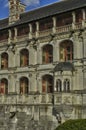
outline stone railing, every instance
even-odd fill
[[[86,96],[86,94],[82,94],[84,95],[80,94],[68,93],[63,93],[59,94],[61,93],[56,94],[58,93],[54,94],[54,103],[59,105],[60,104],[74,105],[86,105],[86,100],[85,102]]]
[[[86,97],[86,94],[83,94],[83,96],[80,94],[64,93],[56,93],[50,94],[52,93],[48,93],[46,94],[42,94],[26,95],[6,95],[8,96],[4,95],[0,95],[0,103],[1,105],[8,104],[8,105],[11,104],[30,104],[28,105],[35,104],[33,105],[38,104],[53,104],[53,103],[57,105],[63,104],[74,105],[86,105],[86,100],[85,102]]]
[[[70,25],[67,25],[59,27],[56,28],[56,32],[58,33],[67,32],[71,30],[72,28],[72,24],[68,24]]]
[[[0,45],[4,45],[8,43],[8,39],[3,39],[5,40],[0,40]]]
[[[29,38],[29,34],[27,35],[17,36],[16,40],[17,38],[17,42],[24,41],[24,40]]]
[[[46,36],[52,33],[52,27],[51,29],[43,30],[44,31],[39,31],[39,37]]]
[[[75,24],[75,29],[81,29],[82,27],[82,22],[78,23]]]

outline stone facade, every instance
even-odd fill
[[[10,28],[8,28],[8,35],[9,33],[8,39],[0,41],[0,79],[1,83],[0,88],[0,116],[1,114],[0,123],[0,129],[3,130],[53,130],[58,125],[69,119],[86,118],[86,28],[86,10],[84,7],[80,9],[82,12],[82,17],[83,17],[81,22],[76,23],[75,17],[76,11],[71,11],[73,22],[67,25],[58,27],[56,25],[56,20],[57,22],[56,16],[52,16],[53,27],[49,29],[41,31],[39,29],[39,21],[35,22],[36,27],[36,31],[32,33],[32,23],[28,23],[29,32],[25,35],[18,36],[18,26],[13,26]],[[69,52],[73,52],[69,55],[69,61],[66,54],[61,60],[61,45],[63,46],[63,50],[65,50],[64,44],[68,43],[69,47]],[[43,50],[46,45],[50,50],[50,59],[46,60],[43,60]],[[26,52],[27,50],[28,60],[28,64],[20,60],[22,56],[26,56]],[[5,59],[2,54],[4,54],[7,60],[7,66],[2,65],[2,59]],[[11,25],[18,19],[9,22]],[[70,43],[72,46],[70,48]],[[22,54],[22,49],[24,51]],[[72,51],[70,50],[72,47]],[[46,59],[45,54],[44,57]],[[7,91],[6,87],[7,85]]]

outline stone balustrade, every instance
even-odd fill
[[[59,33],[67,32],[71,30],[72,28],[72,24],[68,24],[70,25],[67,25],[59,27],[56,28],[56,32]]]
[[[30,94],[26,95],[1,95],[0,98],[0,103],[1,105],[8,104],[8,105],[11,104],[15,104],[13,105],[18,104],[26,104],[28,105],[35,104],[33,105],[38,104],[52,104],[54,103],[56,105],[64,104],[73,105],[86,105],[86,100],[85,102],[86,97],[86,94],[81,95],[79,94],[63,93],[56,93],[50,94],[52,93],[49,93],[45,94],[40,94],[28,95]]]
[[[52,33],[52,27],[51,29],[43,30],[44,31],[39,31],[39,37],[43,37],[48,35]]]
[[[80,22],[81,23],[76,23],[75,25],[75,29],[81,29],[82,27],[82,23]]]

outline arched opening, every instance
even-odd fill
[[[52,45],[45,45],[42,49],[42,62],[45,63],[49,63],[53,62],[53,49]]]
[[[69,92],[70,90],[70,83],[69,79],[65,79],[64,82],[64,92]]]
[[[0,89],[0,93],[3,94],[8,94],[8,80],[4,78],[2,80],[1,78]]]
[[[64,62],[68,61],[72,61],[73,59],[73,45],[72,41],[68,40],[66,40],[60,43],[60,61],[64,61],[62,62],[66,61]]]
[[[5,69],[8,68],[8,54],[4,52],[4,53],[1,54],[1,69]]]
[[[56,91],[58,92],[62,92],[62,82],[59,78],[56,82]]]
[[[22,49],[20,52],[20,65],[21,67],[28,66],[29,62],[29,53],[27,49]]]
[[[53,91],[53,77],[50,75],[44,75],[42,78],[42,92],[47,93],[45,92],[49,93],[52,93]]]
[[[24,77],[21,77],[20,80],[20,94],[28,94],[28,87],[29,83],[28,82],[28,78]]]

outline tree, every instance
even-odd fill
[[[86,130],[86,119],[78,119],[76,120],[69,120],[62,124],[58,126],[55,130]]]

